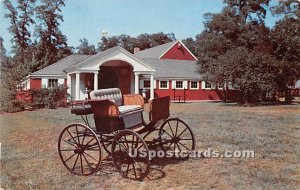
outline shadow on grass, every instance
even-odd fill
[[[165,166],[178,164],[179,163],[189,160],[190,158],[183,159],[167,158],[162,158],[154,157],[150,162],[150,170],[148,176],[147,175],[148,180],[153,181],[159,180],[163,178],[167,175],[166,172],[163,171]],[[100,167],[98,171],[97,171],[95,175],[97,176],[106,175],[114,175],[118,174],[118,173],[113,163],[110,158],[105,158],[102,162]]]

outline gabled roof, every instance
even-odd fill
[[[172,47],[179,41],[173,41],[162,45],[156,46],[148,49],[142,50],[134,54],[136,56],[142,58],[159,58]]]
[[[78,62],[69,67],[64,69],[65,72],[71,72],[82,68],[91,67],[92,65],[96,65],[100,63],[102,61],[106,61],[112,58],[112,55],[120,53],[124,53],[123,54],[131,59],[132,59],[139,63],[141,67],[142,67],[149,71],[153,72],[156,71],[152,68],[141,59],[135,56],[134,55],[123,48],[119,46],[114,46],[116,47],[111,48],[93,55],[87,59],[84,60],[80,62]],[[99,69],[97,66],[97,70]]]
[[[201,75],[198,71],[198,68],[197,61],[181,60],[176,60],[152,58],[144,58],[143,60],[149,65],[157,71],[153,74],[156,79],[162,78],[166,78],[171,79],[169,78],[176,79],[194,79],[198,80],[201,79]]]
[[[85,55],[73,54],[53,64],[46,67],[31,74],[28,76],[39,76],[52,75],[56,75],[54,76],[60,75],[64,76],[67,74],[63,72],[64,69],[80,62],[90,57],[92,55]]]

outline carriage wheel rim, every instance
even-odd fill
[[[161,148],[165,151],[169,151],[172,146],[174,153],[175,153],[176,148],[179,154],[180,153],[182,152],[181,147],[187,150],[187,151],[191,151],[195,150],[195,140],[194,135],[192,130],[185,122],[178,118],[169,118],[161,124],[161,126],[159,130],[160,144]],[[161,138],[164,133],[168,136],[170,144],[166,148],[162,138]],[[170,121],[176,121],[176,127],[173,131],[171,124],[170,126]],[[180,132],[176,131],[178,130],[179,123],[181,123],[185,128]],[[181,135],[185,133],[186,132],[190,133],[188,138],[181,138]],[[191,146],[185,144],[181,141],[189,141],[191,142]],[[188,158],[188,154],[187,156],[183,156],[183,158],[181,154],[181,158],[180,156],[179,159],[184,159]],[[170,129],[169,133],[168,131],[167,133],[166,129]],[[176,155],[172,156],[175,157],[175,156]]]
[[[144,140],[140,137],[140,135],[133,131],[129,130],[124,130],[119,133],[114,139],[112,146],[112,159],[115,166],[118,172],[125,178],[136,180],[143,180],[148,175],[150,168],[149,149],[147,145]],[[145,166],[144,168],[139,164],[138,159],[130,157],[127,152],[125,156],[127,158],[122,157],[123,162],[124,161],[128,161],[128,163],[126,163],[126,171],[122,171],[121,167],[122,163],[118,165],[116,158],[117,157],[115,151],[116,146],[120,146],[122,147],[118,141],[119,140],[120,140],[123,135],[128,135],[135,136],[137,139],[139,144],[140,142],[142,146],[139,148],[144,147],[147,155],[144,160],[145,162]],[[129,170],[133,170],[134,177],[129,177]],[[138,173],[142,170],[143,171],[142,175],[138,176],[137,175],[137,170],[140,169]],[[127,141],[127,145],[123,145],[123,149],[126,146],[130,147],[129,146]],[[140,168],[136,168],[137,165]],[[125,139],[122,140],[126,140],[126,136]]]
[[[77,175],[86,175],[84,176],[90,175],[96,172],[99,168],[101,164],[101,148],[99,140],[96,135],[94,131],[87,126],[83,124],[78,123],[74,123],[69,125],[64,128],[60,134],[58,142],[58,148],[59,156],[63,164],[72,174]],[[72,152],[72,149],[68,150],[62,149],[62,142],[69,144],[74,146],[73,150],[73,154],[67,158],[66,159],[61,152],[68,151]],[[74,126],[77,132],[77,136],[70,134],[70,129]],[[91,153],[85,151],[91,151],[100,152],[95,154],[98,156],[95,158],[88,153]],[[83,128],[84,130],[84,134],[80,136],[79,137],[78,128]],[[96,164],[91,163],[89,160],[92,157],[96,162]],[[89,140],[90,142],[85,141],[86,137],[87,136],[92,138],[92,140]],[[65,138],[64,140],[64,135],[67,134],[71,138],[67,140]],[[73,158],[74,160],[75,158],[74,164],[69,165],[67,162],[71,162]],[[84,171],[84,167],[88,168],[89,173]],[[88,144],[95,140],[96,142],[92,145]],[[79,172],[74,169],[78,169],[78,163],[80,168]],[[69,140],[72,138],[73,142]],[[79,138],[82,137],[82,139]],[[86,142],[86,144],[83,143]]]

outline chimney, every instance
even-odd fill
[[[140,51],[140,48],[139,47],[135,47],[134,50],[134,54]]]

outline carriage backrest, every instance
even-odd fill
[[[109,89],[103,89],[92,91],[91,91],[90,95],[91,99],[96,99],[103,100],[107,99],[114,102],[117,106],[121,106],[123,103],[123,99],[122,94],[120,89],[116,88],[111,88]]]
[[[150,113],[149,118],[151,121],[152,122],[156,122],[160,120],[167,119],[170,115],[169,108],[170,104],[170,100],[169,96],[164,97],[157,98],[150,100]]]

